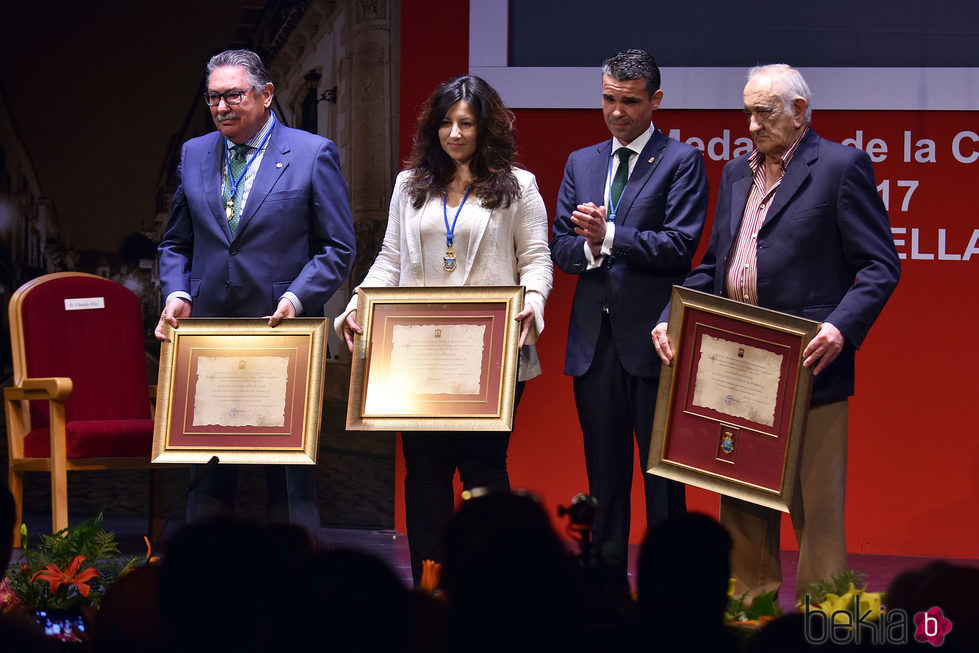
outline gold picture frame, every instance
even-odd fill
[[[813,383],[811,370],[803,366],[803,350],[817,332],[818,322],[674,285],[668,329],[674,355],[671,367],[664,366],[660,377],[647,472],[785,512],[791,507]]]
[[[358,289],[358,320],[364,335],[356,337],[351,372],[346,422],[347,430],[416,431],[507,431],[512,429],[520,328],[514,317],[523,309],[523,286],[459,286],[455,287],[387,287]]]
[[[322,318],[287,318],[273,328],[268,326],[268,318],[181,318],[177,329],[165,326],[168,342],[162,342],[152,457],[153,463],[206,463],[214,455],[223,464],[316,464],[321,419],[325,363],[326,321]]]

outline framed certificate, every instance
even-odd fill
[[[169,341],[162,344],[152,459],[153,463],[204,463],[216,455],[221,463],[286,464],[315,464],[321,419],[324,372],[325,320],[321,318],[288,318],[272,329],[267,319],[181,318],[178,329],[164,328]]]
[[[817,322],[677,286],[673,290],[669,320],[669,335],[674,351],[673,365],[662,368],[647,470],[651,473],[787,512],[791,504],[811,393],[812,371],[802,366],[804,348],[817,332]]]
[[[347,430],[420,431],[504,431],[512,429],[513,403],[518,361],[519,323],[514,319],[523,307],[523,286],[461,286],[435,287],[359,288],[358,321],[365,334],[357,337],[352,364],[346,423]]]

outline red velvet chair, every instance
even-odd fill
[[[150,469],[153,426],[151,388],[147,381],[146,360],[139,300],[131,290],[101,277],[75,271],[43,275],[23,285],[14,293],[8,306],[14,371],[13,386],[4,389],[9,455],[9,486],[15,500],[18,526],[22,519],[24,471],[45,471],[51,475],[52,533],[68,527],[67,472],[79,470]],[[149,533],[154,537],[161,525],[162,472],[158,469],[152,472]],[[20,545],[19,527],[15,535],[15,547]]]

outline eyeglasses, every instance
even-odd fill
[[[202,95],[206,104],[211,107],[215,107],[219,105],[221,100],[224,99],[225,103],[230,106],[240,104],[243,100],[244,94],[256,87],[250,87],[243,90],[233,90],[222,93],[206,92]]]

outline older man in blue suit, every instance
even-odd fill
[[[841,573],[846,565],[844,510],[846,472],[848,397],[853,394],[855,354],[896,285],[901,271],[887,215],[877,192],[872,165],[867,153],[822,139],[809,126],[811,111],[810,89],[800,73],[784,64],[752,68],[742,96],[755,151],[724,166],[709,248],[701,264],[691,272],[682,285],[821,322],[817,334],[804,350],[804,365],[815,373],[811,404],[801,456],[798,483],[789,511],[800,547],[796,599],[802,602],[807,585]],[[721,521],[733,537],[732,573],[737,581],[736,593],[752,596],[781,587],[779,551],[780,512],[725,496],[721,498]],[[664,312],[652,335],[654,347],[668,365],[673,355]]]
[[[687,274],[705,222],[708,191],[703,158],[698,150],[666,137],[652,123],[652,115],[662,100],[659,69],[652,57],[642,50],[627,50],[603,63],[602,94],[603,114],[613,138],[571,153],[560,190],[550,246],[553,261],[564,271],[577,276],[566,355],[565,373],[574,377],[574,394],[583,435],[590,494],[598,500],[599,508],[593,529],[595,544],[602,561],[624,577],[631,515],[630,497],[636,441],[642,466],[646,462],[661,363],[649,346],[649,333],[670,296],[671,288]],[[683,485],[644,473],[647,526],[686,511]]]
[[[218,131],[185,142],[178,171],[179,186],[172,200],[169,218],[160,248],[160,276],[166,304],[155,334],[162,341],[164,321],[177,329],[180,317],[269,317],[269,326],[296,315],[322,316],[324,304],[346,278],[356,250],[346,182],[341,174],[337,148],[330,140],[280,124],[271,110],[274,87],[259,56],[244,49],[215,54],[207,65],[207,89],[204,98]],[[267,470],[270,520],[301,524],[318,536],[320,521],[315,496],[315,468],[305,466],[270,466]],[[188,515],[191,520],[235,509],[236,467],[220,465],[207,476],[189,498]]]

